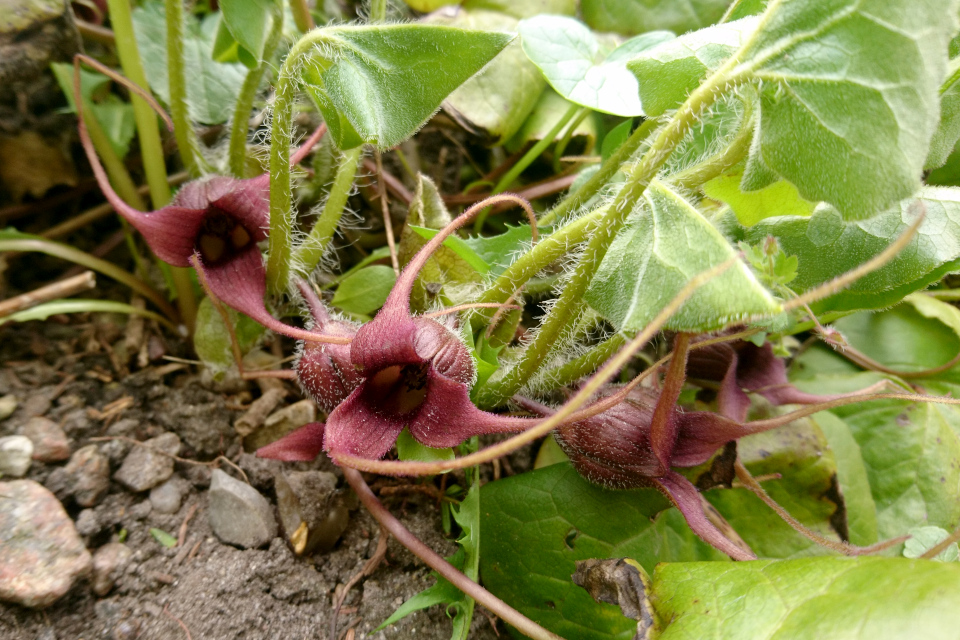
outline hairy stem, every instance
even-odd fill
[[[485,406],[494,406],[503,402],[517,392],[541,365],[555,346],[561,342],[566,327],[577,319],[583,307],[583,297],[606,252],[624,223],[657,173],[705,109],[714,104],[731,84],[728,72],[737,58],[731,58],[726,64],[693,92],[659,133],[611,205],[595,227],[573,275],[537,331],[536,337],[524,352],[519,362],[498,383],[483,388],[478,398]]]
[[[343,152],[341,161],[326,201],[321,212],[307,238],[296,251],[294,262],[302,274],[309,274],[317,267],[342,218],[362,154],[362,146]]]
[[[273,17],[273,23],[264,46],[262,59],[257,68],[248,71],[243,83],[235,105],[229,142],[228,152],[230,173],[239,178],[246,178],[246,163],[247,157],[246,148],[248,132],[248,123],[253,104],[265,72],[271,64],[271,59],[281,40],[283,31],[283,11],[278,10]]]
[[[666,474],[670,468],[670,462],[677,437],[677,427],[675,418],[676,406],[686,378],[686,367],[691,338],[690,333],[679,333],[676,338],[672,356],[668,370],[664,380],[663,387],[654,410],[651,421],[650,444],[660,463],[660,475]]]
[[[368,22],[371,23],[380,23],[385,22],[387,9],[387,0],[371,0],[370,5],[370,12]]]
[[[553,168],[558,174],[561,170],[561,158],[576,130],[584,120],[592,111],[587,107],[582,107],[575,117],[570,121],[569,125],[564,132],[560,140],[556,144],[554,152]]]
[[[648,119],[630,135],[626,141],[617,149],[615,153],[604,162],[596,173],[576,191],[565,198],[552,209],[543,215],[540,220],[540,225],[546,225],[569,214],[584,204],[599,192],[620,169],[622,165],[634,155],[657,125],[657,121],[653,119]]]
[[[669,181],[683,188],[690,189],[695,189],[738,164],[745,157],[749,150],[753,135],[754,124],[753,103],[749,100],[744,100],[745,107],[738,133],[728,146],[720,152],[691,167],[669,177]]]
[[[554,369],[543,374],[543,378],[550,384],[551,388],[555,388],[569,385],[593,372],[626,343],[627,339],[622,333],[617,333],[595,346],[588,352]]]
[[[188,109],[183,41],[184,21],[182,0],[165,0],[165,11],[167,31],[167,59],[171,115],[174,125],[174,132],[180,156],[186,170],[194,178],[204,172],[212,171],[203,158],[200,143],[190,120]]]
[[[141,150],[141,155],[154,210],[170,203],[171,195],[167,179],[164,154],[155,114],[147,102],[135,94],[131,97]],[[115,38],[117,53],[124,73],[129,80],[147,91],[148,84],[135,38],[131,11],[128,0],[107,0]],[[181,320],[191,332],[195,322],[197,306],[189,271],[183,268],[171,268]]]
[[[301,33],[305,33],[317,27],[307,5],[306,0],[290,0],[289,4],[294,21],[297,28]],[[268,58],[265,54],[264,58]]]
[[[486,607],[506,622],[534,640],[562,640],[559,636],[541,627],[499,599],[455,568],[413,534],[383,506],[358,471],[345,466],[343,470],[345,478],[356,493],[364,506],[383,528],[426,564],[467,595]]]

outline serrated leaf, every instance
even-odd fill
[[[229,333],[221,316],[217,311],[209,298],[205,297],[198,306],[194,335],[193,339],[195,351],[200,360],[217,374],[235,365]],[[245,355],[254,347],[265,329],[259,323],[236,311],[225,307],[233,325],[233,330],[239,344],[241,354]]]
[[[598,111],[626,117],[644,115],[635,78],[625,67],[628,60],[675,37],[671,31],[653,31],[631,39],[611,51],[603,47],[595,35],[582,23],[576,19],[560,16],[542,15],[520,21],[518,27],[524,52],[543,73],[547,80],[558,93],[571,102]]]
[[[660,640],[787,640],[813,640],[849,638],[882,638],[886,640],[953,640],[960,625],[960,610],[952,604],[960,597],[960,564],[890,558],[831,558],[726,563],[664,563],[654,571],[652,603],[666,625]]]
[[[691,278],[735,256],[734,250],[718,231],[693,207],[677,193],[659,181],[654,181],[647,189],[637,211],[611,245],[585,296],[586,302],[619,329],[629,331],[642,329],[675,297]],[[759,283],[746,265],[739,262],[724,273],[700,287],[666,325],[672,329],[687,331],[709,331],[739,319],[776,314],[780,307]]]
[[[489,272],[489,265],[479,256],[475,252],[466,241],[456,236],[451,236],[444,240],[443,245],[453,251],[475,270],[479,273],[483,274]],[[428,240],[437,234],[439,230],[414,226],[410,226],[411,230],[418,234],[423,238]]]
[[[918,200],[926,212],[925,218],[914,238],[890,263],[865,276],[840,293],[810,305],[817,312],[880,308],[894,304],[906,295],[940,279],[946,274],[960,269],[960,189],[941,187],[924,187],[915,199],[906,200],[869,220],[845,222],[835,210],[826,206],[819,206],[810,218],[787,217],[766,219],[743,232],[745,240],[752,244],[762,242],[768,235],[776,238],[785,253],[799,257],[798,276],[789,286],[797,292],[806,291],[856,267],[882,251],[910,226],[918,213]]]
[[[960,136],[960,83],[956,80],[960,72],[960,58],[954,58],[948,68],[949,82],[941,86],[940,105],[941,112],[939,124],[931,142],[930,152],[925,163],[925,169],[931,169],[939,167],[946,163],[948,157],[953,150]]]
[[[249,68],[256,68],[261,62],[266,41],[279,8],[276,0],[220,0],[219,6],[222,18],[221,28],[226,28],[242,50],[238,52],[238,59]]]
[[[729,205],[742,225],[749,227],[767,218],[777,216],[798,216],[809,217],[817,205],[802,198],[794,185],[784,180],[780,180],[759,190],[746,192],[741,190],[742,172],[719,176],[703,185],[703,191],[709,197]]]
[[[397,145],[418,130],[450,93],[487,64],[513,39],[513,35],[495,32],[473,31],[438,25],[416,24],[395,24],[386,26],[330,27],[324,29],[324,45],[314,49],[314,58],[305,62],[302,78],[308,92],[316,102],[339,149],[350,149],[367,142],[385,148]]]
[[[744,19],[700,29],[659,45],[628,62],[627,69],[637,77],[640,99],[648,116],[656,116],[676,107],[684,101],[689,93],[695,89],[708,73],[715,70],[745,43],[758,24],[758,18],[749,17]]]
[[[382,306],[395,283],[396,277],[395,273],[391,267],[383,265],[372,265],[359,270],[343,280],[338,287],[330,304],[350,313],[364,315],[370,314]]]
[[[627,35],[638,34],[660,29],[681,33],[708,26],[718,21],[723,15],[730,0],[581,0],[581,10],[584,20],[593,30],[615,32]]]
[[[610,491],[583,480],[569,463],[561,463],[484,485],[481,494],[481,521],[482,531],[480,571],[486,587],[514,608],[562,637],[583,640],[629,640],[636,631],[636,623],[624,618],[616,606],[596,603],[586,592],[573,584],[570,576],[576,571],[576,560],[632,556],[649,572],[659,562],[726,559],[720,553],[703,543],[689,529],[680,514],[656,490]]]
[[[948,39],[954,34],[957,14],[956,2],[939,0],[835,0],[827,4],[816,2],[772,2],[762,17],[762,24],[747,47],[738,53],[740,63],[731,75],[761,83],[760,151],[765,165],[797,186],[806,200],[831,202],[846,219],[866,219],[916,191],[940,113],[938,90],[945,75]],[[856,104],[857,117],[851,117],[850,106]]]
[[[532,231],[529,225],[512,226],[508,224],[505,232],[494,236],[474,236],[463,240],[489,267],[489,273],[493,276],[499,276],[513,261],[517,255],[529,249],[532,244]],[[537,229],[542,237],[551,233],[552,227],[541,227]]]
[[[516,133],[533,110],[546,84],[546,79],[523,52],[519,38],[509,44],[480,72],[466,81],[443,101],[443,109],[466,130],[486,144],[492,146],[502,144]],[[516,31],[517,19],[501,13],[483,10],[460,11],[451,18],[442,13],[429,16],[429,20],[463,28]]]
[[[189,114],[192,120],[206,124],[222,124],[231,117],[233,106],[246,76],[246,70],[242,65],[217,63],[211,58],[218,17],[214,13],[199,21],[189,14],[185,20],[183,51],[185,68],[191,70],[186,75]],[[151,89],[164,102],[169,104],[169,84],[167,66],[166,21],[162,2],[148,2],[133,10],[133,21],[144,67]]]

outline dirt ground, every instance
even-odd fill
[[[180,640],[224,640],[274,638],[388,638],[428,640],[449,638],[450,625],[440,605],[412,615],[386,630],[372,631],[405,600],[432,583],[428,568],[391,538],[384,563],[350,590],[339,615],[336,635],[331,635],[332,604],[336,591],[358,573],[377,548],[379,527],[363,509],[351,510],[349,527],[331,552],[304,558],[296,556],[282,537],[274,538],[267,548],[245,550],[221,543],[211,530],[206,514],[211,466],[178,462],[174,470],[185,488],[179,512],[169,515],[153,510],[147,492],[135,494],[113,481],[107,495],[87,514],[81,532],[90,552],[125,535],[133,557],[108,596],[96,597],[87,578],[77,581],[68,594],[47,609],[35,610],[0,603],[0,640]],[[254,486],[275,505],[271,464],[244,453],[231,424],[260,392],[253,382],[219,389],[196,373],[196,368],[158,358],[143,369],[127,372],[128,361],[113,347],[123,342],[122,327],[100,319],[78,317],[0,327],[0,395],[15,394],[19,408],[0,425],[0,436],[13,435],[31,416],[42,415],[62,426],[74,450],[94,441],[110,460],[113,474],[132,445],[125,439],[96,441],[91,438],[120,437],[141,441],[168,430],[178,434],[184,443],[180,456],[203,464],[223,454],[243,468]],[[436,502],[420,492],[401,492],[384,500],[408,527],[441,555],[450,555],[456,546],[443,536]],[[507,632],[501,622],[496,627],[478,607],[470,638],[489,640]],[[54,468],[64,465],[34,462],[27,476],[56,492]],[[183,546],[165,548],[149,532],[153,527],[184,538]],[[296,463],[295,468],[326,470],[341,475],[325,457],[312,463]],[[82,509],[67,498],[63,504],[71,518],[78,519]],[[163,351],[172,355],[185,351],[183,345],[167,344]],[[300,400],[299,391],[290,383],[287,404]],[[239,478],[239,473],[222,463],[219,467]]]

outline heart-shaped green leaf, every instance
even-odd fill
[[[747,47],[738,53],[739,65],[731,72],[734,78],[762,83],[759,152],[765,165],[795,185],[806,200],[831,202],[846,219],[865,219],[916,192],[940,114],[938,90],[946,72],[948,41],[956,32],[957,3],[949,0],[839,0],[826,5],[818,2],[772,2],[761,19],[762,23]],[[856,105],[857,117],[851,117],[851,105]]]
[[[524,52],[537,65],[553,88],[569,101],[598,111],[623,116],[644,115],[644,109],[639,98],[636,78],[625,68],[628,60],[673,38],[673,33],[665,31],[653,31],[631,39],[611,51],[603,49],[595,35],[582,23],[572,18],[561,16],[542,15],[520,21],[518,27]]]
[[[798,276],[789,284],[796,292],[810,289],[856,267],[882,251],[909,227],[921,209],[927,213],[915,237],[891,262],[859,280],[842,292],[811,305],[816,312],[880,308],[894,304],[907,294],[921,289],[960,268],[960,189],[943,187],[924,187],[915,199],[908,199],[869,220],[845,222],[835,210],[826,206],[819,206],[811,217],[791,217],[769,218],[744,231],[744,239],[751,244],[762,242],[768,235],[776,238],[786,254],[799,257]]]
[[[422,126],[450,93],[487,64],[513,39],[514,35],[496,32],[472,31],[438,25],[416,24],[397,24],[385,26],[335,27],[324,29],[322,43],[313,50],[312,59],[305,61],[302,79],[309,94],[314,98],[339,148],[348,150],[366,142],[386,148],[399,144]]]
[[[618,235],[605,257],[585,296],[586,301],[618,329],[630,331],[642,329],[675,297],[691,278],[734,257],[736,253],[729,243],[692,205],[663,183],[655,180],[647,189],[634,217]],[[778,314],[779,306],[759,283],[746,265],[739,262],[724,273],[699,288],[667,324],[671,329],[689,331],[708,331],[741,319]]]
[[[223,46],[230,42],[230,35],[237,46],[234,50],[238,59],[246,66],[252,69],[257,67],[262,59],[266,41],[276,15],[280,8],[277,0],[221,0],[219,4],[222,19],[216,39],[216,46],[213,55],[219,61],[226,61],[225,56],[229,47]]]
[[[332,305],[353,314],[368,315],[380,308],[395,283],[396,277],[392,268],[384,265],[372,265],[359,270],[344,279],[340,284],[332,300]]]

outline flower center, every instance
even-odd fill
[[[418,409],[426,399],[427,391],[427,376],[429,365],[394,365],[381,370],[368,379],[367,388],[374,398],[378,398],[377,407],[382,413],[392,415],[406,415]]]
[[[251,244],[252,236],[237,220],[225,212],[215,207],[210,207],[204,218],[197,241],[197,246],[201,255],[207,264],[216,264],[228,260]]]

